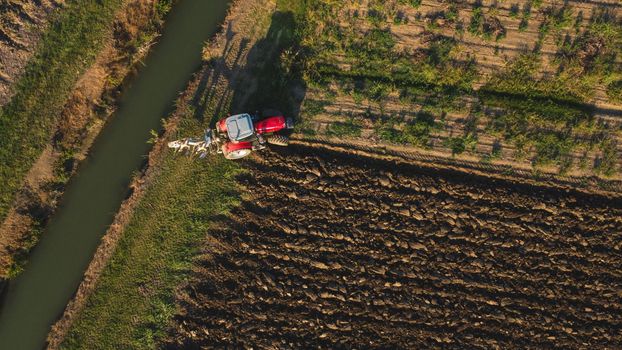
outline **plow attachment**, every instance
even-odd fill
[[[205,158],[207,155],[219,153],[220,149],[217,139],[214,138],[211,130],[207,130],[204,135],[203,139],[197,138],[186,138],[174,141],[168,143],[168,147],[172,149],[177,153],[181,153],[194,156],[198,156],[200,158]]]

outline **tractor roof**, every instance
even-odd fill
[[[226,119],[226,123],[227,131],[229,138],[234,141],[238,141],[249,137],[254,134],[254,129],[252,120],[250,114],[239,114],[237,115],[231,116]]]

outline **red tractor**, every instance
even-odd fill
[[[209,154],[221,153],[228,159],[239,159],[249,155],[252,151],[264,149],[268,143],[281,146],[287,146],[289,142],[288,137],[282,133],[293,128],[293,120],[279,115],[261,118],[258,114],[243,113],[227,117],[217,122],[215,129],[206,131],[202,139],[196,138],[188,138],[171,142],[167,145],[178,152],[185,151],[203,158]]]

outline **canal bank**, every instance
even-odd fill
[[[157,4],[165,0],[122,0],[120,7],[108,22],[108,31],[101,35],[101,48],[94,61],[79,77],[71,74],[72,69],[65,68],[64,75],[78,80],[72,86],[72,90],[65,97],[56,84],[50,82],[58,93],[54,95],[62,105],[60,110],[55,109],[49,95],[38,95],[38,104],[46,106],[43,114],[56,120],[46,133],[44,149],[26,174],[24,179],[20,179],[21,186],[14,198],[5,218],[0,223],[0,281],[15,278],[20,272],[27,261],[30,250],[35,246],[48,220],[52,217],[68,181],[76,171],[80,163],[87,155],[93,142],[105,123],[115,111],[118,94],[122,89],[123,81],[131,80],[132,73],[139,66],[162,27],[166,9],[157,11]],[[41,73],[41,79],[46,79],[47,71],[57,71],[56,66],[77,60],[71,56],[58,59],[48,56],[38,63],[46,67]],[[57,23],[66,23],[78,15],[66,8],[62,11],[70,11],[73,15],[67,14]],[[28,108],[24,111],[34,119],[39,119],[37,108]],[[82,62],[75,65],[82,69],[90,62]],[[55,46],[60,51],[63,45],[60,40]],[[36,133],[29,124],[27,133]],[[72,7],[80,6],[80,2],[72,2]],[[19,94],[15,100],[24,99]],[[49,90],[40,88],[32,91]],[[20,142],[27,142],[20,137]]]
[[[68,187],[58,211],[51,220],[45,234],[33,252],[23,274],[11,282],[2,301],[0,313],[0,349],[39,349],[45,345],[45,338],[50,326],[61,314],[67,302],[74,293],[91,258],[127,191],[132,173],[139,169],[150,147],[146,142],[151,136],[150,131],[161,128],[160,120],[172,110],[173,102],[201,61],[201,48],[218,27],[226,11],[227,1],[181,0],[170,14],[162,37],[145,62],[145,66],[123,95],[118,111],[96,140],[91,152]]]

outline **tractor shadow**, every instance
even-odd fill
[[[206,67],[200,72],[199,85],[192,99],[193,113],[194,117],[205,126],[213,126],[217,120],[229,114],[248,112],[258,112],[272,115],[280,113],[287,117],[298,119],[302,102],[306,94],[307,88],[302,78],[302,73],[299,67],[302,58],[299,41],[296,32],[297,24],[294,13],[278,11],[272,14],[270,26],[265,36],[259,40],[249,49],[251,41],[245,34],[235,32],[231,24],[224,28],[226,41],[222,55],[211,59]],[[224,90],[221,82],[224,78],[227,84]]]
[[[264,114],[274,114],[280,112],[287,117],[298,119],[302,102],[306,94],[307,87],[303,80],[300,65],[302,61],[302,52],[297,31],[298,24],[293,13],[278,11],[272,15],[270,28],[264,38],[258,41],[250,51],[248,57],[248,63],[242,76],[246,78],[246,81],[240,81],[232,100],[232,113],[259,111]]]
[[[225,46],[221,56],[211,58],[199,73],[200,77],[200,81],[192,99],[192,104],[194,107],[194,118],[201,122],[213,120],[213,116],[205,117],[208,112],[212,112],[216,115],[220,115],[222,111],[223,95],[218,96],[218,84],[221,79],[226,79],[233,75],[235,69],[241,62],[243,53],[248,45],[250,39],[244,38],[237,43],[235,39],[240,35],[233,30],[232,22],[229,22],[225,34]],[[215,102],[217,104],[213,111],[208,111],[209,107]],[[235,55],[232,61],[231,55]],[[218,97],[219,101],[214,102]]]

